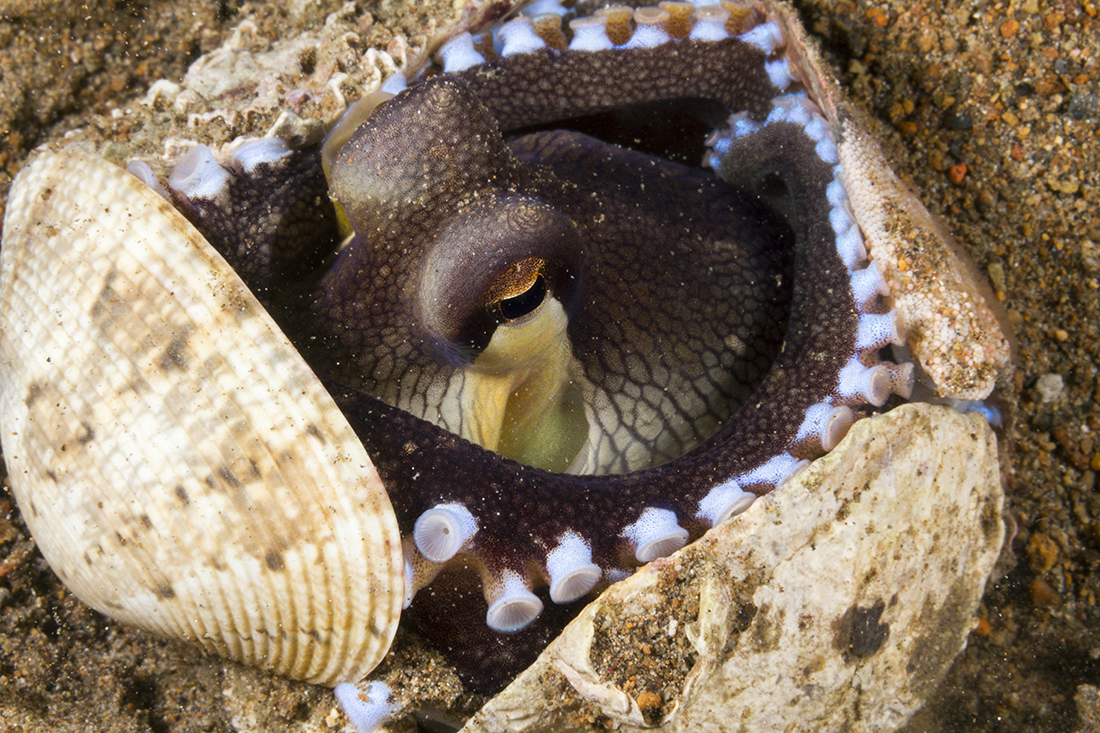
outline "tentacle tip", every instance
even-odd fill
[[[946,403],[962,413],[976,413],[981,415],[993,428],[1002,428],[1004,423],[1004,418],[1000,409],[995,405],[987,401],[979,400],[947,400]]]
[[[905,399],[909,399],[913,392],[915,384],[915,369],[913,363],[904,363],[893,365],[885,365],[890,374],[892,392]]]
[[[708,520],[713,527],[745,512],[755,501],[757,495],[743,490],[737,481],[731,480],[712,489],[700,502],[697,517]]]
[[[228,189],[229,173],[218,163],[211,150],[206,145],[198,145],[174,166],[168,177],[168,186],[178,193],[189,199],[213,200],[226,193]]]
[[[392,700],[392,692],[386,684],[381,682],[370,682],[365,693],[361,693],[355,684],[345,682],[337,685],[334,690],[335,697],[348,718],[360,733],[372,733],[382,726],[396,718],[402,710],[401,706]]]
[[[563,576],[554,579],[550,586],[550,597],[555,603],[563,604],[572,602],[588,594],[596,585],[602,576],[602,570],[594,564],[589,564],[582,567],[577,568]]]
[[[670,510],[649,507],[645,510],[636,522],[624,528],[621,535],[634,545],[636,559],[644,564],[673,553],[686,545],[690,533],[678,525],[676,514]]]
[[[848,400],[850,405],[853,400],[860,400],[879,408],[885,403],[892,391],[893,379],[890,371],[884,364],[877,364],[871,367],[865,367],[855,355],[849,361],[847,365],[841,369],[838,378],[837,394],[842,399]]]
[[[543,602],[526,587],[510,587],[490,605],[486,615],[486,624],[495,631],[502,633],[513,633],[526,627],[540,615],[543,609]]]
[[[848,433],[856,418],[855,412],[846,406],[841,406],[834,409],[829,416],[821,432],[821,440],[823,449],[828,452],[834,450]]]
[[[417,520],[414,526],[413,537],[417,548],[423,556],[434,562],[441,563],[449,561],[470,540],[477,531],[478,527],[476,520],[470,512],[461,504],[441,504],[423,513]]]
[[[892,377],[890,371],[885,365],[879,364],[870,369],[864,394],[868,403],[876,407],[882,407],[892,392]]]
[[[415,571],[412,563],[406,558],[404,561],[404,581],[405,587],[402,608],[407,610],[410,606],[414,595],[415,579]]]
[[[643,545],[638,546],[636,550],[636,557],[639,562],[646,563],[672,554],[686,545],[689,535],[686,530],[679,528],[666,535],[655,539]]]
[[[163,198],[169,201],[172,200],[147,162],[137,159],[133,159],[127,165],[126,170],[128,172],[154,191]]]
[[[547,578],[550,583],[550,597],[555,603],[562,604],[574,601],[590,592],[602,577],[602,569],[592,562],[591,547],[577,533],[569,532],[560,538],[558,544],[547,556],[545,568]]]
[[[253,173],[258,168],[265,165],[272,166],[277,164],[293,152],[286,141],[281,138],[273,137],[254,140],[245,143],[236,149],[231,158],[232,165],[241,172],[247,174]]]
[[[437,52],[438,58],[442,61],[445,73],[456,73],[485,63],[485,58],[475,49],[473,39],[470,33],[466,32],[454,37],[441,46]]]

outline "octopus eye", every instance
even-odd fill
[[[502,323],[515,322],[535,312],[544,303],[549,292],[545,271],[546,261],[540,258],[527,258],[512,265],[493,282],[487,294],[490,310]]]
[[[561,328],[552,327],[548,306],[558,302],[563,319],[568,315],[576,298],[586,252],[585,244],[572,221],[542,201],[522,196],[495,197],[449,218],[423,254],[415,281],[418,324],[434,346],[431,356],[440,362],[463,368],[482,356],[501,325],[525,326],[505,330],[516,333],[503,339],[561,336]],[[531,354],[531,345],[516,343],[500,348],[512,359],[526,360]]]

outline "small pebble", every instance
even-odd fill
[[[1052,373],[1048,373],[1039,377],[1036,383],[1035,388],[1039,395],[1043,403],[1051,403],[1059,398],[1064,388],[1064,381],[1061,375]]]
[[[957,131],[968,131],[972,129],[973,125],[973,119],[971,115],[964,113],[956,112],[952,112],[945,117],[945,124],[949,129]]]
[[[1034,578],[1030,585],[1030,590],[1034,606],[1049,607],[1054,607],[1061,604],[1061,599],[1058,593],[1051,585],[1041,578]]]
[[[1079,731],[1093,731],[1100,730],[1100,688],[1087,684],[1082,684],[1077,687],[1074,699],[1077,713],[1080,720]]]
[[[967,173],[968,167],[964,164],[958,164],[950,167],[948,171],[948,177],[951,182],[956,185],[961,184]]]
[[[1004,268],[1002,264],[998,262],[988,264],[987,273],[996,291],[1004,291],[1007,289],[1006,280],[1006,276]]]
[[[1078,92],[1073,96],[1068,108],[1068,113],[1073,119],[1081,121],[1090,119],[1094,119],[1100,115],[1100,95],[1087,92]]]
[[[1089,460],[1086,453],[1080,449],[1079,443],[1066,426],[1062,425],[1052,429],[1052,435],[1057,443],[1065,452],[1071,463],[1079,470],[1083,471],[1089,469]]]
[[[1027,550],[1030,568],[1037,574],[1045,573],[1051,569],[1058,558],[1059,550],[1057,544],[1048,536],[1037,531],[1032,535],[1027,544]]]
[[[636,703],[641,710],[649,710],[658,707],[662,704],[662,698],[657,694],[648,690],[640,693],[636,698]]]

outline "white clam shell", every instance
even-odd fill
[[[393,641],[404,593],[401,545],[393,509],[365,450],[322,385],[244,284],[195,229],[163,199],[118,167],[87,153],[45,153],[20,173],[9,200],[0,255],[0,426],[14,494],[43,554],[67,586],[85,602],[112,617],[290,677],[325,684],[357,680],[377,665]]]

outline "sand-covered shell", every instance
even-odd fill
[[[238,276],[173,206],[128,173],[93,155],[72,151],[41,154],[16,180],[7,208],[0,264],[0,418],[12,488],[42,553],[67,586],[86,603],[115,618],[290,677],[329,685],[361,678],[385,656],[397,627],[404,590],[401,546],[394,512],[367,453],[319,381]]]

